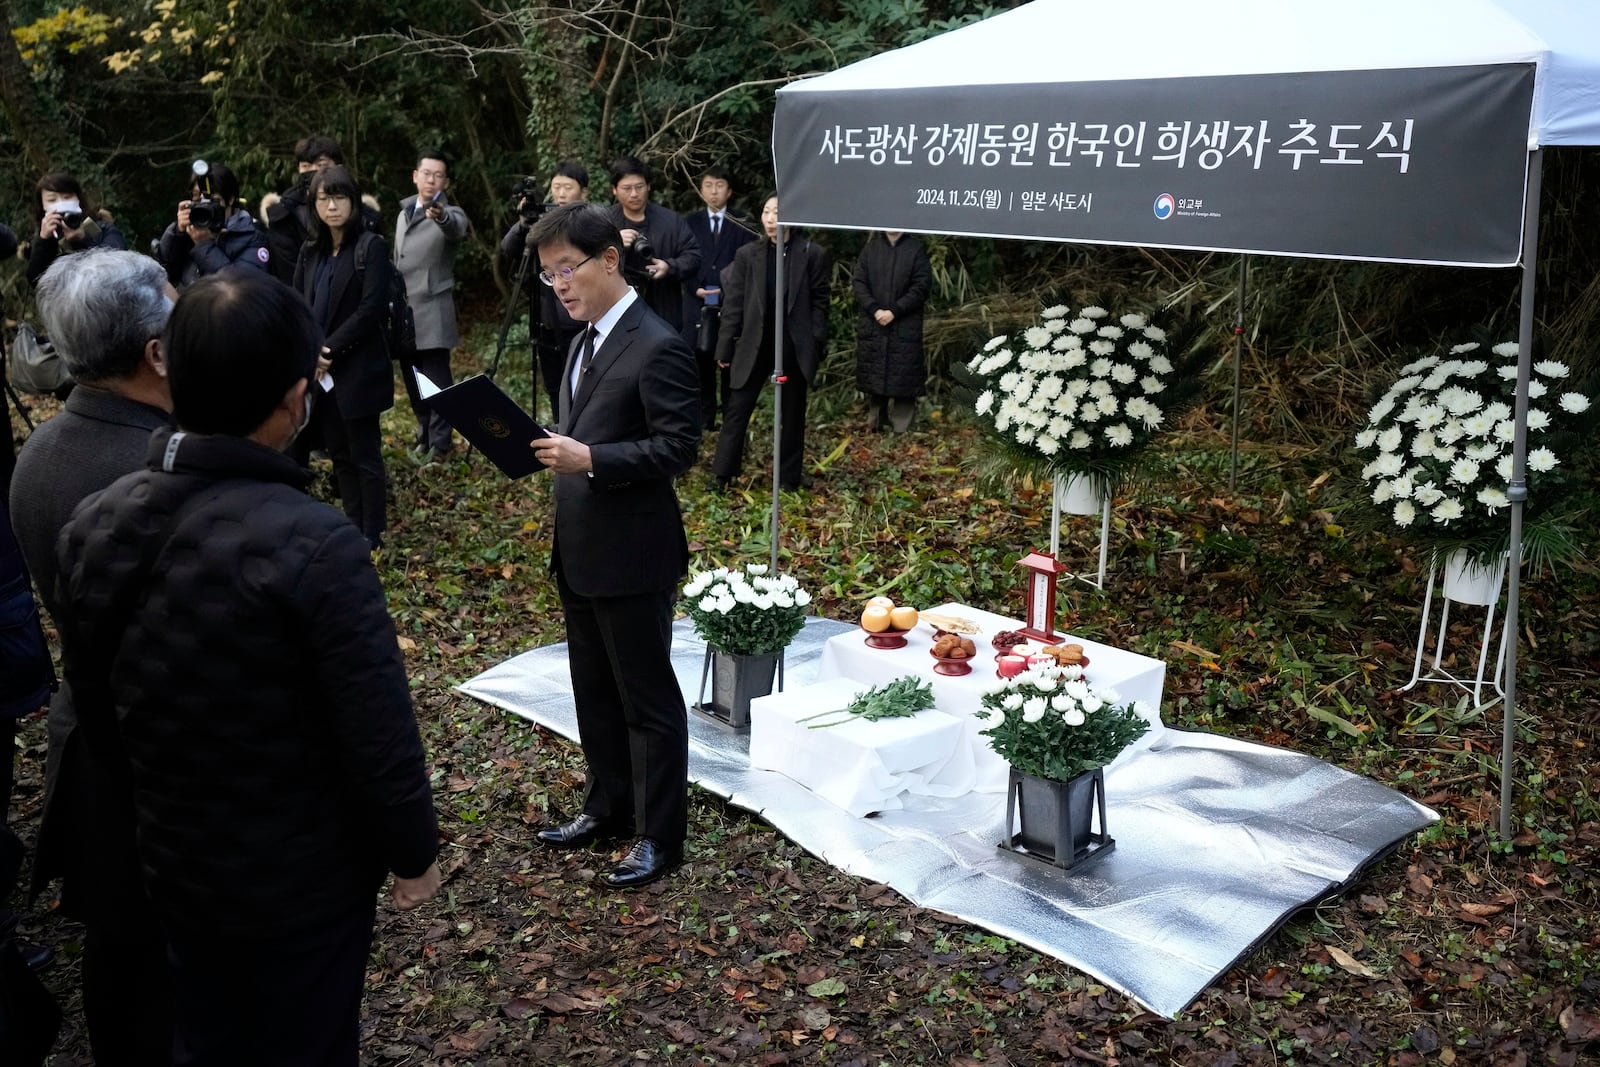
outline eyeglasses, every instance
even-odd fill
[[[317,203],[330,205],[336,203],[350,201],[350,196],[343,194],[319,194],[316,198]]]
[[[446,172],[435,170],[419,170],[417,173],[418,177],[424,180],[444,180],[447,176]]]
[[[638,183],[620,184],[615,187],[619,193],[631,195],[642,193],[647,191],[649,187],[647,183],[640,182]]]
[[[593,259],[593,254],[573,266],[561,267],[554,270],[540,270],[538,277],[545,285],[553,287],[558,279],[565,282],[571,282],[578,268]]]

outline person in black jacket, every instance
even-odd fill
[[[124,476],[78,511],[58,542],[56,590],[68,677],[90,747],[126,763],[146,885],[165,932],[175,985],[174,1063],[194,1065],[351,1065],[358,1063],[360,999],[373,931],[377,890],[391,871],[395,906],[415,908],[439,890],[437,827],[423,751],[392,620],[363,535],[340,513],[305,496],[308,476],[284,451],[305,424],[322,336],[303,302],[287,288],[256,272],[232,271],[201,279],[179,297],[164,338],[177,430],[160,430],[150,442],[146,469]]]
[[[863,249],[853,276],[853,292],[860,311],[857,332],[857,387],[869,397],[871,427],[876,431],[888,423],[896,433],[910,430],[916,412],[916,399],[927,391],[923,344],[923,309],[932,286],[931,263],[920,239],[894,231],[872,235]]]
[[[615,201],[608,210],[612,222],[618,227],[625,245],[624,275],[645,299],[646,303],[675,329],[681,331],[683,320],[682,283],[696,274],[702,252],[682,217],[666,207],[650,202],[650,176],[648,168],[638,157],[622,156],[611,165],[610,180]]]
[[[502,238],[501,251],[509,262],[521,263],[525,254],[529,256],[522,284],[529,292],[531,332],[539,380],[543,382],[550,404],[551,420],[556,421],[559,408],[560,377],[573,341],[583,330],[583,324],[576,322],[556,297],[552,288],[536,282],[539,266],[537,257],[526,243],[531,224],[525,218],[539,213],[539,206],[525,198],[518,203],[518,217]],[[589,179],[587,169],[576,161],[568,160],[558,164],[551,176],[545,208],[585,201]]]
[[[203,276],[237,264],[268,271],[270,255],[266,239],[249,213],[237,205],[240,189],[238,179],[227,165],[208,165],[206,174],[193,174],[188,198],[178,204],[175,221],[169,225],[157,242],[156,256],[167,269],[169,277],[175,286],[184,287]],[[191,215],[191,205],[204,197],[217,201],[215,226],[195,225]]]
[[[311,238],[312,216],[309,188],[312,177],[320,170],[344,165],[344,156],[339,146],[332,138],[317,134],[301,138],[295,146],[296,182],[276,197],[264,196],[261,210],[268,227],[269,261],[273,274],[286,284],[292,284],[301,246]]]
[[[723,166],[710,166],[700,178],[699,192],[706,209],[685,214],[684,221],[703,253],[695,273],[684,281],[683,337],[696,354],[701,384],[702,433],[715,432],[731,389],[726,371],[718,368],[714,358],[721,311],[721,275],[739,249],[757,238],[756,230],[744,216],[728,207],[733,194],[730,174]]]
[[[766,199],[761,216],[765,239],[744,245],[723,274],[723,318],[717,348],[717,363],[730,371],[731,388],[712,466],[720,492],[740,473],[749,421],[765,384],[772,378],[777,327],[776,271],[779,227],[778,196]],[[804,487],[803,452],[808,385],[814,380],[826,350],[830,272],[827,252],[794,228],[785,228],[784,247],[785,287],[782,360],[783,372],[778,480],[781,490],[797,490]]]
[[[46,612],[59,624],[64,614],[55,596],[56,540],[79,504],[142,465],[152,431],[169,426],[171,405],[161,339],[175,295],[159,262],[126,249],[60,257],[38,282],[39,320],[78,383],[59,413],[36,427],[18,454],[10,491],[12,525]],[[69,684],[61,686],[50,705],[43,812],[34,850],[30,896],[36,896],[51,879],[61,878],[60,912],[84,924],[81,970],[82,1004],[91,1050],[97,1064],[164,1063],[172,1047],[170,979],[165,944],[142,887],[126,778],[116,763],[101,763],[85,744]]]
[[[59,256],[93,248],[126,249],[126,241],[107,213],[94,211],[89,205],[81,184],[70,173],[58,171],[45,174],[37,184],[39,223],[37,237],[30,243],[26,276],[30,285],[34,285]]]
[[[362,530],[374,550],[380,547],[386,524],[387,483],[382,454],[379,415],[393,406],[393,372],[382,334],[392,264],[384,238],[364,230],[359,186],[345,168],[336,166],[315,172],[309,191],[314,205],[312,240],[302,247],[292,286],[304,297],[326,338],[318,373],[317,423],[331,458],[343,509]]]

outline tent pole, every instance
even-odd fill
[[[1235,339],[1233,358],[1233,385],[1230,473],[1229,491],[1236,490],[1238,467],[1241,381],[1241,357],[1244,333],[1245,305],[1247,292],[1248,256],[1241,255],[1239,261],[1238,297],[1234,329]]]
[[[1511,512],[1509,543],[1507,606],[1504,621],[1504,640],[1506,651],[1502,738],[1499,833],[1504,839],[1512,837],[1512,796],[1514,785],[1514,723],[1517,689],[1517,643],[1519,612],[1523,507],[1527,497],[1526,476],[1528,397],[1533,348],[1539,213],[1542,173],[1542,148],[1536,147],[1530,152],[1524,210],[1524,229],[1520,307],[1518,370],[1514,416],[1514,434],[1511,479],[1507,490]]]
[[[773,429],[770,535],[770,573],[775,575],[778,570],[780,497],[779,481],[780,477],[782,418],[782,400],[784,385],[783,343],[785,326],[785,275],[787,230],[780,222],[776,230],[774,314]]]

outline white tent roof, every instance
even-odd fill
[[[1589,0],[1342,0],[1329,4],[1268,0],[1037,0],[1027,5],[908,47],[878,55],[820,77],[788,86],[782,93],[1004,84],[1033,84],[1326,71],[1466,66],[1496,63],[1537,63],[1540,70],[1530,139],[1541,144],[1600,144],[1600,5]]]

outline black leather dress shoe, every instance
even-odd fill
[[[634,888],[646,885],[658,880],[679,864],[682,852],[675,849],[668,849],[649,838],[641,837],[634,844],[615,870],[605,877],[606,884],[615,888]]]
[[[573,849],[585,847],[597,841],[622,837],[626,833],[588,813],[582,813],[567,823],[542,829],[536,833],[537,839],[546,846],[562,849]]]

